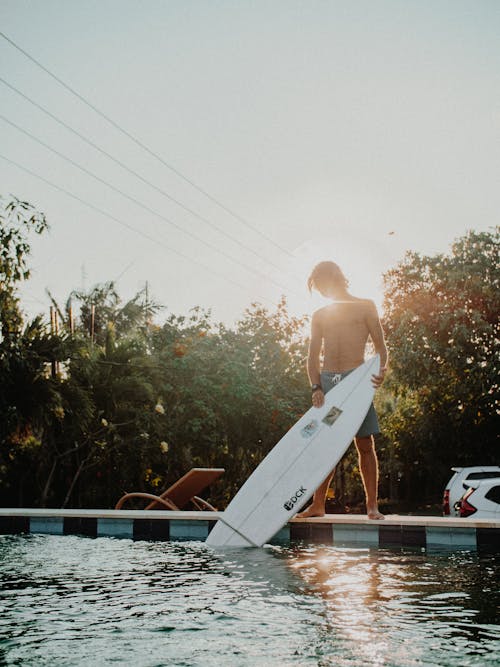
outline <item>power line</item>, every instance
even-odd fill
[[[254,274],[264,278],[285,291],[290,291],[286,287],[252,267],[240,261],[235,260],[231,255],[223,250],[193,233],[188,230],[183,229],[180,225],[158,212],[134,197],[124,192],[112,184],[98,176],[86,168],[18,125],[1,114],[0,118],[5,122],[55,154],[61,158],[130,201],[157,217],[166,222],[188,236],[200,242],[232,262]]]
[[[258,234],[269,243],[290,257],[293,257],[292,253],[273,240],[244,218],[230,209],[219,200],[215,198],[172,165],[168,163],[160,156],[129,132],[122,127],[115,121],[95,106],[68,84],[57,76],[2,32],[0,30],[0,36],[2,37],[21,53],[45,72],[67,90],[123,134],[183,180],[218,206],[227,213]]]
[[[184,204],[164,190],[147,179],[130,167],[109,153],[61,119],[0,76],[0,82],[30,103],[73,134],[128,172],[170,200],[183,209],[207,224],[214,229],[233,242],[236,243],[259,259],[263,259],[272,266],[280,271],[283,269],[272,261],[264,258],[251,248],[236,238],[232,236],[223,229],[210,220]]]
[[[135,260],[134,260],[128,264],[114,280],[115,283],[131,268],[135,262]]]
[[[246,292],[248,288],[236,281],[223,275],[204,264],[180,251],[169,246],[160,240],[156,239],[140,229],[133,226],[96,206],[65,189],[15,161],[1,154],[0,158],[6,161],[70,197],[102,215],[109,218],[120,225],[138,234],[157,245],[160,245],[170,252],[177,255],[183,259],[198,265],[208,272],[217,277],[238,287]],[[279,305],[265,297],[261,296],[259,298],[275,306]]]

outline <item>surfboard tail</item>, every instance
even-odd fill
[[[223,513],[219,513],[217,524],[213,528],[206,539],[205,543],[209,546],[215,547],[255,547],[262,546],[257,544],[241,532],[231,526],[229,522],[225,520]]]

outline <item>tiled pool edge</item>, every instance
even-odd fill
[[[364,547],[419,547],[427,549],[469,550],[486,549],[500,552],[500,522],[490,521],[469,522],[465,520],[437,517],[393,516],[384,521],[374,522],[357,515],[329,515],[320,519],[291,521],[274,537],[271,543],[301,542]],[[82,535],[92,537],[114,537],[138,540],[183,541],[189,540],[204,541],[217,519],[217,513],[207,512],[157,512],[101,510],[65,510],[15,509],[0,508],[0,534],[23,534]]]

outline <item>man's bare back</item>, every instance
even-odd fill
[[[383,342],[383,334],[376,308],[372,301],[355,297],[349,295],[344,300],[336,301],[314,313],[312,320],[310,361],[316,368],[309,368],[312,381],[319,375],[319,358],[321,349],[323,345],[323,371],[344,372],[357,367],[363,363],[366,344],[370,336],[376,348],[381,347]]]
[[[353,297],[351,301],[335,302],[318,311],[318,318],[322,331],[324,350],[323,370],[338,372],[342,372],[353,369],[363,363],[366,344],[370,335],[370,330],[374,331],[376,327],[377,316],[373,317],[374,311],[373,303],[367,300]]]

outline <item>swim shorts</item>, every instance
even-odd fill
[[[367,436],[379,434],[380,430],[377,415],[372,401],[365,418],[358,431],[355,437],[367,437]],[[345,372],[339,373],[328,371],[321,371],[321,383],[323,391],[325,394],[337,384],[355,369],[350,370]]]

